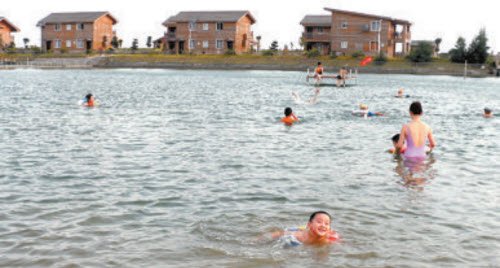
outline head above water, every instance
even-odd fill
[[[414,102],[410,104],[409,110],[412,115],[418,115],[416,116],[422,115],[423,111],[423,109],[421,103],[417,101]]]
[[[90,100],[93,95],[90,93],[88,93],[85,97],[85,98],[87,101]]]
[[[327,215],[330,220],[330,223],[332,218],[330,214],[324,211],[317,211],[315,212],[310,215],[309,222],[312,222],[316,216],[316,215],[321,214]]]
[[[492,110],[488,108],[484,108],[484,113],[488,115],[492,113]]]
[[[319,62],[318,61],[317,66],[321,66],[322,64],[323,63]]]
[[[390,139],[395,143],[397,143],[399,141],[400,135],[401,134],[396,134]]]
[[[284,111],[285,116],[290,116],[292,113],[293,112],[291,108],[290,107],[286,107]]]
[[[367,110],[368,108],[369,107],[365,104],[360,104],[359,107],[359,109],[363,110]]]
[[[398,89],[398,94],[401,95],[404,93],[404,89],[403,88],[399,88],[401,89]]]

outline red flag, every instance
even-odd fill
[[[370,56],[368,56],[364,58],[360,63],[361,66],[365,66],[371,62],[372,62],[373,58]]]

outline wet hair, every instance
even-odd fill
[[[422,106],[420,102],[416,101],[410,104],[409,111],[414,115],[421,115],[423,112]]]
[[[90,93],[86,95],[85,98],[88,102],[90,99],[93,95]]]
[[[292,113],[292,109],[290,107],[286,107],[284,111],[285,116],[290,116]]]
[[[319,62],[317,64],[318,66],[322,64],[323,63]]]
[[[312,213],[309,219],[309,222],[312,222],[317,214],[324,214],[328,216],[330,220],[330,222],[332,218],[330,214],[325,211],[317,211],[313,213]]]
[[[487,114],[491,114],[492,112],[492,110],[488,108],[484,108],[484,113]]]
[[[399,141],[400,135],[401,134],[396,134],[391,138],[393,142],[397,143]]]

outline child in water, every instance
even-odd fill
[[[485,118],[489,118],[493,117],[493,115],[492,110],[488,108],[484,108],[484,112],[483,117]]]
[[[94,107],[95,105],[94,100],[95,102],[95,100],[94,96],[90,93],[85,96],[85,97],[82,105],[85,106],[90,107]]]
[[[394,97],[399,98],[408,98],[411,96],[409,95],[404,95],[404,89],[402,88],[401,87],[398,91],[396,96]]]
[[[315,67],[314,77],[318,83],[321,80],[324,72],[324,69],[321,62],[318,62],[317,65],[316,69]]]
[[[284,111],[285,117],[284,116],[281,120],[285,125],[290,126],[294,123],[299,121],[298,117],[294,115],[292,110],[290,107],[286,107]]]
[[[287,246],[296,246],[304,244],[307,245],[326,245],[331,244],[338,240],[339,240],[339,235],[333,230],[331,230],[331,215],[324,211],[317,211],[311,214],[308,222],[306,228],[291,228],[276,232],[272,233],[271,236],[274,240],[280,238],[287,242]]]
[[[395,134],[391,139],[393,143],[393,148],[389,149],[389,153],[398,155],[403,154],[406,149],[406,145],[405,147],[404,144],[402,148],[398,148],[397,145],[399,141],[400,135],[401,134]]]
[[[368,106],[364,104],[360,104],[359,106],[359,110],[352,111],[353,116],[354,115],[361,116],[365,118],[375,116],[383,116],[383,113],[379,112],[372,112],[368,110]]]

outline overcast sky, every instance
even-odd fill
[[[123,47],[130,47],[133,38],[138,38],[141,46],[145,46],[147,36],[160,37],[166,29],[160,24],[170,16],[182,11],[209,10],[249,10],[258,22],[253,26],[254,36],[261,35],[263,47],[267,47],[272,40],[277,40],[280,47],[291,42],[296,46],[302,31],[299,21],[307,14],[330,14],[323,9],[326,7],[373,14],[407,20],[413,23],[412,40],[443,38],[441,51],[447,51],[454,46],[459,35],[465,37],[468,45],[483,26],[486,30],[490,47],[496,52],[500,51],[500,24],[498,18],[500,9],[493,4],[498,0],[453,1],[449,0],[421,0],[415,1],[399,0],[310,0],[306,1],[254,0],[185,0],[178,1],[168,0],[137,0],[133,1],[115,0],[88,0],[80,1],[58,0],[29,0],[11,1],[3,0],[0,6],[0,16],[4,16],[22,31],[14,35],[17,46],[21,46],[25,37],[30,39],[32,44],[40,45],[40,29],[35,26],[38,21],[52,12],[99,11],[108,11],[118,19],[116,27],[118,36],[124,40]]]

